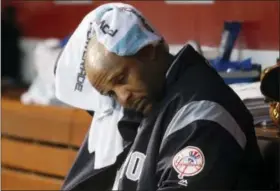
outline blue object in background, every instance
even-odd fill
[[[241,61],[223,61],[222,59],[218,58],[217,59],[209,60],[210,63],[223,78],[226,83],[228,84],[239,83],[243,83],[254,82],[260,80],[261,70],[261,65],[257,64],[252,64],[252,62],[251,58],[246,59]]]
[[[261,66],[256,64],[252,64],[252,59],[248,58],[240,61],[230,61],[231,54],[234,47],[236,41],[241,31],[242,26],[242,22],[224,22],[224,30],[222,36],[219,52],[219,56],[215,59],[209,60],[210,64],[215,68],[222,77],[227,84],[238,83],[254,82],[260,80],[261,70]]]
[[[242,25],[241,22],[225,22],[224,25],[224,30],[222,34],[222,37],[220,47],[220,52],[219,57],[224,61],[229,61],[230,59],[231,54],[236,41],[240,33]]]
[[[248,71],[252,69],[252,63],[251,58],[246,59],[241,61],[225,61],[220,58],[216,58],[218,59],[209,60],[211,64],[218,72],[223,71],[229,71],[243,70]]]

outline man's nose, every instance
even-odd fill
[[[131,92],[124,87],[118,87],[114,89],[115,92],[118,100],[121,105],[124,106],[126,105],[132,94],[131,93]]]

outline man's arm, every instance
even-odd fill
[[[158,190],[193,190],[222,189],[231,189],[236,183],[246,143],[246,138],[239,126],[228,112],[219,105],[212,102],[196,102],[179,110],[169,125],[163,139],[160,151],[157,173],[160,178],[158,185]]]

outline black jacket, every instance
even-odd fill
[[[94,191],[109,190],[145,190],[149,191],[160,190],[223,190],[236,189],[241,190],[248,189],[252,190],[264,188],[266,182],[263,172],[263,163],[256,139],[252,116],[239,98],[208,63],[205,59],[190,46],[186,46],[177,54],[166,81],[165,96],[154,108],[148,118],[143,119],[127,111],[124,118],[119,122],[119,129],[125,141],[125,150],[118,158],[116,164],[99,170],[94,170],[94,154],[89,154],[87,150],[87,137],[70,172],[67,176],[62,190],[90,190]]]

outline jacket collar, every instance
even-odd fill
[[[180,77],[181,75],[185,73],[188,68],[195,63],[197,63],[195,61],[199,55],[200,54],[196,52],[193,47],[189,45],[185,45],[175,56],[175,58],[173,62],[166,73],[166,88],[170,87],[170,85],[175,83]]]

